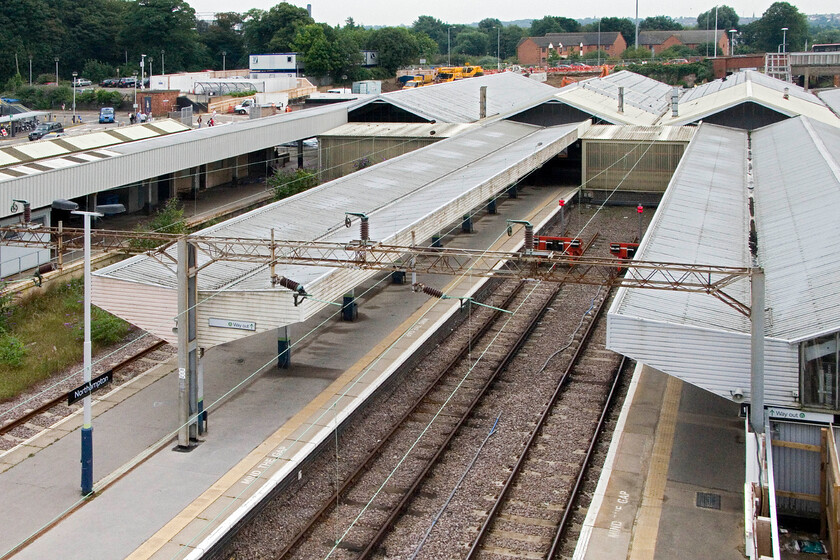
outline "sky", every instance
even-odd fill
[[[308,2],[312,5],[312,17],[317,21],[332,25],[343,24],[347,17],[353,17],[357,25],[410,25],[421,15],[430,15],[446,23],[459,24],[473,23],[488,17],[508,21],[524,19],[539,19],[546,15],[563,16],[577,19],[591,17],[635,17],[635,0],[597,0],[570,2],[561,2],[545,0],[531,0],[524,6],[510,0],[424,0],[416,2],[401,0],[366,0],[362,1],[342,0],[290,0],[290,4],[305,8]],[[675,17],[694,17],[714,6],[713,0],[639,0],[639,18],[660,15]],[[228,0],[186,0],[200,14],[227,11],[244,12],[252,8],[267,10],[277,4],[280,0],[244,0],[240,3],[232,3]],[[726,0],[723,4],[733,7],[740,17],[759,17],[772,4],[773,0]],[[805,14],[840,13],[836,0],[787,0]]]

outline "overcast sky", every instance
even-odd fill
[[[291,0],[291,4],[305,8],[308,2],[312,4],[312,15],[315,20],[333,25],[341,24],[351,15],[357,24],[372,25],[410,25],[420,15],[430,15],[447,23],[472,23],[488,17],[509,21],[524,19],[538,19],[546,15],[563,16],[573,18],[600,17],[635,17],[635,0],[597,0],[570,2],[561,2],[545,0],[530,0],[525,5],[509,0],[423,0],[416,2],[400,0],[369,0],[359,1],[337,0],[319,0],[303,1]],[[639,18],[664,14],[673,17],[694,17],[714,6],[713,0],[639,0]],[[244,12],[251,8],[268,9],[280,2],[276,0],[245,0],[239,3],[232,3],[228,0],[186,0],[200,14],[224,11]],[[769,0],[727,0],[721,4],[731,5],[741,17],[759,17],[773,2]],[[822,14],[840,11],[836,0],[792,0],[793,4],[804,14]]]

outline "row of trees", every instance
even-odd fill
[[[380,55],[380,76],[391,75],[396,68],[425,58],[432,62],[445,62],[450,54],[454,63],[494,56],[509,60],[515,58],[517,45],[524,36],[541,36],[549,32],[620,31],[632,47],[636,28],[629,18],[606,17],[583,26],[576,20],[559,16],[547,16],[531,22],[531,26],[503,25],[499,19],[485,18],[475,26],[449,24],[423,14],[409,27],[364,28],[349,18],[342,27],[315,22],[304,9],[282,2],[268,10],[218,13],[212,22],[199,20],[186,0],[16,0],[0,2],[0,26],[4,31],[4,40],[0,44],[0,84],[19,73],[27,83],[30,63],[34,76],[43,75],[43,80],[54,74],[57,57],[60,76],[67,80],[73,70],[92,80],[138,72],[141,54],[147,54],[146,61],[157,74],[165,67],[167,72],[227,67],[247,67],[249,53],[301,52],[309,75],[330,75],[342,81],[375,77],[359,66],[361,49],[377,50]],[[788,2],[776,2],[759,19],[741,27],[737,13],[726,5],[717,9],[717,29],[738,29],[739,52],[774,51],[782,41],[782,27],[788,27],[786,39],[790,49],[802,49],[806,40],[828,42],[840,39],[840,30],[823,28],[814,36],[804,15]],[[640,30],[675,30],[683,27],[667,16],[655,16],[640,21]],[[714,28],[715,14],[714,8],[699,15],[696,27],[700,29]]]

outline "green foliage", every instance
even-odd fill
[[[235,92],[231,92],[227,94],[231,97],[240,98],[245,97],[249,97],[253,96],[257,93],[256,90],[249,90],[247,91]]]
[[[55,81],[55,74],[44,73],[46,74],[39,74],[35,80],[35,83],[40,84],[44,84]]]
[[[556,66],[560,59],[560,56],[555,49],[551,49],[548,53],[547,58],[547,62],[550,67]]]
[[[631,47],[627,49],[620,55],[622,60],[638,60],[649,59],[653,57],[651,51],[646,48],[642,47],[637,48]]]
[[[713,79],[712,63],[710,59],[705,61],[687,64],[670,65],[657,63],[639,64],[634,64],[627,67],[629,71],[644,75],[662,82],[672,85],[679,85],[688,86]]]
[[[0,363],[8,366],[17,367],[21,366],[26,355],[26,349],[22,342],[17,338],[4,331],[0,335]]]
[[[365,47],[379,52],[379,64],[392,76],[399,67],[417,63],[420,57],[430,57],[436,49],[436,44],[429,37],[422,34],[416,34],[405,28],[388,27],[373,30],[368,33]]]
[[[318,184],[317,173],[304,169],[288,170],[284,169],[280,169],[271,177],[267,181],[268,186],[272,188],[274,192],[274,200],[280,200],[310,189]]]
[[[93,307],[91,313],[91,341],[104,346],[114,344],[126,337],[130,330],[130,325],[125,321],[97,307]]]
[[[840,29],[826,29],[818,32],[814,35],[812,43],[813,44],[840,43]]]
[[[113,65],[102,62],[98,60],[90,59],[86,60],[82,69],[81,75],[89,79],[94,83],[98,83],[105,79],[116,75],[116,69]]]
[[[278,52],[288,52],[292,50],[292,45],[299,29],[304,26],[315,23],[306,10],[287,3],[282,2],[267,10],[251,9],[244,14],[244,41],[246,50],[251,53]]]
[[[640,30],[650,31],[657,30],[669,31],[672,30],[682,30],[683,26],[668,16],[661,15],[646,18],[640,22]]]
[[[732,7],[725,5],[720,5],[717,10],[717,29],[722,30],[737,29],[739,22],[739,17]],[[715,9],[714,7],[709,10],[700,14],[697,19],[697,29],[715,29]]]
[[[754,45],[768,52],[776,52],[779,46],[785,41],[787,51],[803,50],[805,41],[808,37],[808,29],[807,18],[794,6],[786,2],[774,2],[764,13],[761,19],[756,21],[755,38]],[[784,27],[788,28],[786,34],[781,31]]]
[[[627,45],[632,46],[635,39],[635,26],[634,22],[627,18],[605,17],[600,20],[600,28],[601,32],[613,32],[617,31],[621,33]],[[599,22],[595,21],[583,27],[582,31],[597,32],[599,28]]]
[[[596,50],[587,52],[581,57],[589,63],[596,62],[600,60],[602,64],[608,60],[610,56],[609,53],[603,50]]]
[[[532,21],[530,29],[529,36],[536,37],[541,37],[549,33],[577,32],[581,30],[581,26],[576,20],[560,16],[546,16],[540,19]]]
[[[177,199],[173,197],[167,200],[164,206],[160,208],[153,218],[147,224],[140,224],[134,228],[138,233],[145,232],[149,232],[173,234],[185,234],[189,232],[184,217],[184,211]],[[160,242],[139,237],[130,241],[130,246],[134,248],[149,250],[155,248]]]
[[[21,74],[15,74],[7,81],[5,87],[5,91],[12,92],[23,86],[23,80]]]
[[[489,42],[486,34],[479,31],[469,31],[458,35],[454,50],[469,56],[481,56],[487,53]]]
[[[666,60],[678,58],[687,58],[691,56],[696,56],[697,54],[694,49],[691,48],[684,45],[675,45],[668,48],[658,54],[658,57]]]

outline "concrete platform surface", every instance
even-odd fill
[[[575,560],[674,560],[688,558],[713,558],[717,560],[739,560],[744,558],[744,537],[743,490],[745,467],[743,425],[738,405],[640,364],[636,369],[590,509],[574,556]],[[719,507],[701,507],[697,504],[714,505]]]

